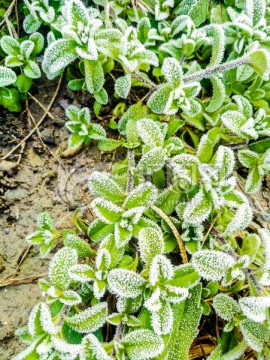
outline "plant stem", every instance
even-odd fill
[[[134,151],[131,149],[129,149],[128,152],[128,159],[129,163],[128,170],[127,187],[126,189],[127,193],[131,192],[133,190],[134,186],[133,171],[134,166],[135,168],[135,164]]]
[[[183,80],[184,84],[192,83],[192,82],[201,80],[204,78],[208,78],[212,76],[213,74],[227,70],[235,68],[241,65],[244,65],[249,63],[249,61],[248,57],[244,56],[243,57],[218,65],[214,67],[208,68],[201,70],[189,75],[184,75]]]
[[[175,226],[166,214],[159,208],[154,205],[151,208],[159,215],[161,216],[171,229],[178,243],[182,260],[184,264],[188,263],[188,259],[186,251],[184,245],[183,241],[176,227]]]

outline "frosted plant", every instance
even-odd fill
[[[249,168],[248,176],[246,182],[245,191],[248,193],[252,193],[257,191],[261,189],[262,182],[264,175],[265,175],[270,173],[270,150],[268,150],[263,154],[259,154],[253,151],[249,150],[239,150],[238,155],[239,160],[244,167]]]
[[[179,107],[189,116],[193,116],[201,110],[200,104],[194,99],[200,91],[201,87],[199,83],[194,81],[194,82],[187,85],[183,84],[183,71],[179,62],[172,58],[165,58],[162,67],[162,72],[164,76],[167,81],[167,83],[155,92],[153,94],[148,101],[148,105],[151,110],[155,113],[160,114],[165,114],[169,115],[174,114],[178,111]]]
[[[69,120],[66,124],[66,126],[72,133],[68,141],[68,146],[72,149],[77,148],[83,144],[87,145],[90,143],[91,139],[96,140],[101,140],[106,138],[106,133],[104,129],[101,125],[97,124],[91,122],[91,118],[90,113],[88,108],[83,108],[81,109],[76,106],[72,105],[66,109],[66,115]]]
[[[48,24],[52,24],[54,21],[56,16],[55,9],[54,7],[49,5],[49,0],[42,1],[40,0],[30,0],[30,3],[28,0],[24,2],[30,13],[26,16],[23,23],[23,27],[26,33],[33,33],[38,30],[43,22]]]
[[[42,213],[38,218],[37,222],[38,226],[38,230],[31,234],[26,237],[26,241],[27,241],[32,244],[40,244],[40,253],[42,257],[45,257],[51,250],[54,246],[56,241],[60,236],[60,234],[54,228],[53,220],[52,219],[48,213]]]
[[[18,89],[22,92],[27,92],[32,84],[32,79],[36,79],[41,77],[41,72],[36,60],[36,56],[42,52],[44,44],[44,38],[42,34],[36,32],[30,35],[28,39],[21,42],[15,39],[10,36],[2,36],[0,43],[3,50],[7,55],[5,59],[5,66],[11,68],[19,68],[22,70],[22,74],[18,75],[17,84]],[[7,73],[10,77],[13,72],[12,72]],[[14,80],[14,74],[13,77]]]
[[[16,73],[12,70],[4,66],[0,66],[0,87],[4,87],[14,83],[15,82],[17,78]]]

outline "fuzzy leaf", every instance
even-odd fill
[[[270,308],[270,298],[269,296],[263,297],[259,297],[250,296],[243,298],[239,299],[239,304],[245,316],[246,316],[250,319],[256,322],[263,322],[266,320],[267,316],[267,309]]]
[[[155,228],[148,227],[140,230],[138,238],[140,253],[142,259],[145,263],[150,264],[155,256],[158,255],[162,255],[164,251],[164,241],[162,235],[163,234],[155,229]]]
[[[60,296],[59,300],[64,304],[70,306],[76,305],[81,303],[82,301],[82,300],[79,294],[75,291],[69,290],[65,290],[61,296]]]
[[[128,74],[127,75],[119,77],[116,81],[115,84],[115,91],[118,96],[122,98],[126,99],[130,91],[131,87],[131,76],[132,75]]]
[[[108,360],[112,359],[108,355],[95,335],[91,334],[89,334],[83,338],[82,345],[82,349],[80,353],[80,359],[83,360],[90,360],[88,359],[95,360]]]
[[[126,334],[121,342],[130,360],[145,360],[153,358],[159,355],[163,350],[164,346],[163,341],[161,337],[150,330],[146,329],[141,329],[130,332]]]
[[[29,318],[28,325],[28,329],[29,333],[33,336],[37,336],[46,333],[50,334],[54,334],[57,333],[57,329],[55,327],[53,323],[51,314],[49,308],[47,304],[42,302],[34,306],[34,307],[31,311]]]
[[[199,274],[205,279],[209,281],[220,281],[225,275],[228,269],[233,268],[235,261],[233,257],[223,252],[214,250],[199,250],[193,255],[192,259],[192,263]]]
[[[182,68],[180,64],[176,59],[168,57],[164,59],[162,67],[162,71],[166,79],[173,88],[179,87],[182,81],[183,73],[183,72]]]
[[[172,98],[172,88],[169,86],[165,86],[163,87],[152,94],[147,103],[148,107],[155,113],[158,114],[169,114],[170,107],[173,99]],[[173,112],[174,114],[177,110]]]
[[[262,324],[254,322],[250,320],[246,319],[247,320],[242,320],[240,323],[240,328],[244,339],[248,345],[249,346],[254,350],[258,352],[262,351],[264,342],[268,340],[269,334],[269,332],[267,328]]]
[[[209,103],[206,108],[206,111],[212,113],[218,110],[222,105],[225,99],[225,87],[223,82],[218,77],[214,76],[213,75],[210,79],[213,87],[213,95]]]
[[[192,200],[186,205],[183,216],[186,223],[189,224],[194,225],[198,225],[208,218],[209,214],[211,213],[212,207],[211,201],[206,197],[205,193],[201,190],[192,198]]]
[[[10,36],[3,36],[0,42],[2,49],[6,54],[15,56],[19,54],[20,52],[20,46],[17,40],[16,40]]]
[[[243,230],[249,225],[252,220],[253,214],[251,207],[249,205],[244,203],[245,204],[240,205],[236,212],[234,217],[228,225],[225,232],[226,235],[233,234]]]
[[[120,220],[123,210],[119,207],[110,201],[102,199],[103,198],[97,198],[93,200],[91,204],[96,215],[103,221],[108,224],[111,224],[116,222]]]
[[[111,292],[120,296],[126,297],[135,298],[141,294],[145,285],[145,281],[143,277],[136,273],[136,272],[124,269],[114,269],[109,272],[107,279]]]
[[[250,168],[256,165],[259,159],[259,157],[257,153],[249,150],[243,149],[245,150],[239,150],[238,153],[238,158],[241,164],[246,167],[249,168]]]
[[[240,308],[237,302],[232,298],[225,294],[220,293],[214,297],[213,304],[213,306],[218,316],[225,320],[229,321],[233,319],[234,314],[238,313],[240,312]]]
[[[112,179],[110,175],[104,172],[99,172],[95,171],[90,175],[89,182],[89,188],[91,192],[95,197],[99,197],[115,202],[119,202],[125,199],[126,196],[118,184]]]
[[[210,61],[209,68],[214,67],[220,64],[223,58],[225,47],[225,35],[224,30],[222,26],[218,24],[212,24],[211,26],[211,30],[213,38],[212,45],[212,56]]]
[[[164,150],[160,147],[155,147],[142,156],[137,166],[137,169],[143,174],[147,175],[151,175],[152,173],[157,171],[161,169],[164,165],[165,157],[166,155]]]
[[[123,207],[126,209],[131,209],[133,208],[142,206],[147,208],[148,207],[154,204],[157,198],[158,192],[157,190],[152,183],[148,182],[145,182],[140,185],[133,190],[127,197],[124,203],[123,202]]]
[[[61,71],[72,62],[77,58],[77,54],[75,50],[76,43],[72,40],[66,39],[60,39],[51,43],[46,49],[44,55],[44,59],[42,65],[42,67],[47,76],[50,75],[56,74]]]
[[[251,168],[248,175],[245,187],[245,191],[248,193],[253,193],[259,190],[260,190],[262,183],[263,178],[261,174],[259,173],[258,168],[256,165],[255,167]]]
[[[71,248],[75,249],[77,253],[79,258],[91,257],[92,256],[95,254],[95,251],[81,238],[75,234],[67,234],[64,236],[63,234],[63,241],[65,246]]]
[[[173,267],[170,261],[163,255],[156,255],[153,259],[150,267],[149,276],[149,280],[152,286],[155,286],[158,281],[162,282],[165,281],[171,280],[173,276]]]
[[[100,62],[99,61],[89,60],[84,60],[84,64],[85,76],[86,86],[88,90],[91,94],[95,93],[101,90],[104,84],[105,79],[104,78],[104,74],[102,66]]]
[[[61,289],[64,290],[68,288],[70,281],[69,275],[68,272],[71,266],[75,265],[77,262],[77,253],[75,249],[67,248],[69,247],[64,247],[57,252],[50,263],[49,272],[50,281],[56,286]]]
[[[150,147],[157,147],[161,146],[162,148],[164,141],[164,136],[159,125],[157,123],[150,119],[143,119],[137,122],[137,128],[139,136],[141,137],[144,143]]]
[[[69,269],[69,275],[73,280],[81,282],[88,282],[94,280],[95,276],[95,272],[94,272],[93,268],[86,264],[76,264]]]
[[[103,302],[93,306],[71,317],[65,317],[65,321],[71,328],[80,333],[86,333],[93,332],[100,328],[104,323],[106,319],[108,308],[107,302]]]
[[[268,79],[270,71],[270,56],[269,52],[265,49],[260,49],[253,52],[249,55],[249,60],[250,64],[257,73],[266,80]]]
[[[0,66],[0,88],[6,86],[7,86],[15,82],[16,82],[17,77],[15,72],[12,70],[3,66]]]
[[[161,306],[159,310],[152,313],[152,326],[155,331],[158,335],[165,335],[169,333],[170,333],[173,323],[173,312],[170,303],[166,300],[161,300]]]

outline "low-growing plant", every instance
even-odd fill
[[[113,164],[111,173],[93,172],[89,180],[89,189],[94,198],[90,205],[95,219],[89,223],[79,218],[76,211],[74,218],[75,229],[56,230],[48,213],[38,217],[38,230],[26,238],[31,243],[40,245],[41,257],[53,252],[48,278],[38,282],[46,298],[32,309],[28,324],[17,332],[28,347],[13,359],[71,360],[142,359],[188,360],[191,345],[210,322],[217,331],[210,330],[214,349],[209,356],[209,360],[266,359],[270,358],[269,310],[270,306],[270,231],[255,221],[250,194],[260,190],[265,175],[269,174],[270,128],[269,98],[270,94],[269,0],[227,0],[223,2],[204,0],[163,1],[107,1],[95,0],[89,5],[79,0],[61,1],[25,1],[24,29],[28,36],[18,40],[6,35],[0,41],[2,50],[8,55],[0,69],[0,95],[14,91],[27,92],[35,78],[41,75],[38,63],[42,59],[42,70],[50,80],[68,70],[68,87],[74,91],[87,91],[93,98],[93,116],[87,107],[68,106],[66,126],[71,133],[68,144],[73,149],[97,139],[100,151],[111,151],[121,146],[127,154],[126,158]],[[94,118],[100,119],[101,106],[110,104],[108,82],[113,83],[115,105],[109,124],[110,129],[118,130],[117,138],[106,138],[106,130]],[[43,48],[43,36],[36,32],[45,29],[47,34],[43,56],[36,58]],[[238,185],[240,177],[247,175],[244,193]],[[55,253],[56,246],[62,242],[63,247]],[[20,74],[13,72],[12,65]]]

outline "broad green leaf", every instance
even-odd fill
[[[163,62],[162,69],[162,71],[166,79],[173,88],[179,87],[182,81],[183,73],[183,71],[179,61],[173,58],[166,57]]]
[[[51,43],[46,49],[44,55],[44,59],[42,65],[42,67],[47,76],[50,75],[56,74],[67,66],[77,58],[77,54],[75,48],[76,44],[73,40],[65,39],[60,39]]]
[[[164,86],[153,93],[149,99],[147,104],[148,106],[154,113],[159,114],[168,114],[173,100],[172,96],[172,88],[169,86]]]
[[[104,140],[99,140],[98,144],[98,148],[102,151],[106,152],[107,151],[111,151],[117,148],[123,144],[122,140],[110,139],[102,139]]]
[[[99,172],[95,171],[90,175],[89,182],[89,188],[91,192],[95,197],[99,197],[115,202],[119,202],[123,201],[126,197],[125,193],[123,191],[117,183],[112,179],[110,175],[104,172]]]
[[[144,143],[150,147],[157,147],[161,146],[162,148],[164,141],[164,137],[160,127],[157,123],[150,119],[145,118],[137,122],[137,128],[139,136],[140,136]]]
[[[69,275],[73,280],[81,282],[87,282],[91,281],[95,279],[95,272],[92,267],[86,264],[75,264],[77,265],[73,265],[69,270]]]
[[[127,98],[131,88],[131,76],[132,75],[128,74],[127,75],[119,77],[116,81],[115,84],[115,91],[118,96],[122,98]]]
[[[84,59],[84,66],[85,76],[86,86],[88,90],[91,94],[95,93],[101,90],[104,84],[105,79],[104,78],[104,74],[102,66],[98,60],[97,61],[93,60],[88,60]]]
[[[81,303],[82,302],[82,298],[81,297],[76,291],[71,290],[67,290],[63,292],[59,299],[63,304],[70,306],[76,305]]]
[[[248,193],[253,193],[259,190],[260,190],[262,183],[263,178],[261,174],[259,173],[258,168],[259,167],[255,166],[251,168],[248,175],[246,183],[245,190]]]
[[[89,244],[85,243],[87,242],[78,236],[79,235],[73,234],[67,234],[64,236],[63,234],[63,241],[65,246],[71,248],[75,249],[78,255],[78,258],[84,258],[93,256],[95,253],[95,251],[91,248]]]
[[[83,338],[82,345],[82,350],[80,356],[81,360],[90,360],[88,359],[95,360],[110,360],[111,358],[104,349],[99,341],[95,335],[91,334],[89,334]]]
[[[239,299],[239,304],[245,316],[246,316],[251,320],[255,322],[261,322],[261,323],[265,321],[267,317],[267,311],[270,307],[270,297],[268,296],[263,297],[261,296],[256,297],[254,296],[248,296],[243,298]]]
[[[226,274],[227,270],[232,268],[235,264],[234,258],[226,253],[220,251],[214,250],[200,250],[193,254],[192,263],[198,273],[205,279],[209,281],[220,281]]]
[[[87,9],[82,2],[83,1],[77,0],[70,0],[67,4],[67,17],[68,23],[75,27],[77,27],[79,22],[86,26],[88,25],[89,18],[88,14]]]
[[[184,217],[184,221],[188,224],[190,224],[195,226],[200,224],[205,220],[207,219],[210,214],[212,210],[212,205],[211,200],[207,198],[205,193],[201,189],[192,199],[190,202],[188,202],[185,208],[183,216]]]
[[[240,323],[240,328],[243,335],[244,340],[245,340],[249,347],[258,352],[262,351],[264,343],[264,342],[268,340],[269,336],[269,331],[265,325],[246,319],[247,320],[242,320]]]
[[[64,247],[57,252],[54,256],[50,263],[49,272],[49,277],[51,282],[60,289],[64,290],[68,288],[70,282],[70,278],[68,272],[71,266],[75,265],[77,262],[77,253],[75,249]]]
[[[80,333],[86,333],[93,332],[102,327],[106,320],[108,310],[108,306],[106,302],[103,302],[86,309],[71,317],[65,317],[65,321],[71,328]]]
[[[96,215],[103,221],[108,224],[111,224],[116,222],[120,220],[123,212],[122,208],[121,208],[110,201],[102,199],[103,198],[95,198],[92,202],[91,204]]]
[[[18,76],[16,84],[20,92],[24,93],[28,92],[31,87],[33,82],[31,78],[28,77],[23,73]]]
[[[152,312],[152,324],[153,328],[158,335],[164,335],[169,334],[172,328],[173,322],[173,312],[170,304],[168,300],[163,300],[163,299],[160,301],[161,305],[159,309],[159,310]]]
[[[140,230],[138,238],[140,253],[142,259],[146,264],[150,265],[153,259],[156,255],[162,255],[164,251],[164,241],[162,235],[163,234],[155,229],[155,228],[148,227]]]
[[[161,337],[150,330],[146,329],[136,330],[128,333],[124,337],[121,342],[124,347],[125,352],[130,360],[145,360],[153,358],[157,356],[163,351],[164,345],[163,341]]]
[[[222,105],[225,99],[225,87],[223,82],[218,77],[214,76],[213,75],[210,79],[213,87],[213,94],[211,99],[209,103],[206,108],[206,112],[207,111],[211,113],[216,112]]]
[[[251,208],[248,204],[244,203],[245,204],[240,205],[235,214],[233,218],[228,225],[225,231],[226,236],[227,235],[237,233],[237,232],[242,231],[251,223],[253,217],[253,213]]]
[[[221,294],[216,295],[213,300],[213,306],[218,316],[225,320],[229,321],[232,320],[235,314],[240,312],[240,307],[236,301],[228,295],[220,293]]]
[[[142,156],[137,166],[137,168],[141,173],[146,175],[150,175],[154,172],[158,171],[159,170],[164,166],[165,158],[166,155],[164,150],[160,147],[155,147]]]
[[[257,164],[259,157],[257,153],[246,149],[242,150],[239,150],[238,153],[238,158],[241,164],[246,167],[249,168],[250,168],[257,165]]]
[[[210,68],[219,65],[222,61],[224,55],[225,45],[225,34],[222,25],[216,24],[211,24],[209,31],[211,34],[213,38],[212,43],[212,55],[209,66]]]
[[[8,86],[9,85],[15,82],[17,78],[16,73],[12,70],[4,66],[0,66],[0,87]]]
[[[158,192],[154,185],[153,184],[149,182],[145,182],[136,187],[127,197],[122,206],[126,209],[131,209],[133,208],[142,206],[147,208],[148,207],[154,204],[157,198]]]
[[[13,38],[10,36],[3,36],[1,39],[0,43],[2,49],[6,54],[15,56],[20,54],[20,46],[17,40]]]
[[[68,141],[68,145],[70,149],[74,149],[78,148],[83,144],[85,137],[78,134],[73,134],[69,137]]]
[[[120,296],[135,298],[141,294],[143,290],[145,285],[145,281],[143,277],[136,273],[136,272],[124,269],[112,269],[109,273],[107,278],[109,286],[111,292]]]
[[[196,27],[200,26],[201,24],[205,22],[206,19],[208,14],[209,0],[198,0],[194,6],[192,6],[190,12],[189,10],[189,15],[193,21]]]
[[[270,55],[268,51],[264,49],[258,49],[250,54],[249,57],[249,62],[250,64],[257,73],[261,76],[266,79],[269,75],[270,69]]]

